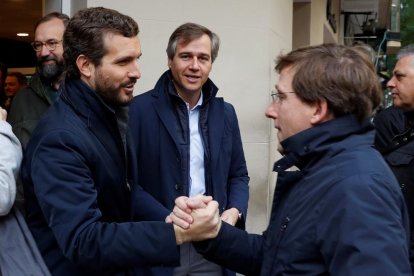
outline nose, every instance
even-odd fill
[[[276,119],[277,117],[277,112],[276,108],[277,110],[276,104],[272,102],[273,103],[270,103],[267,107],[265,111],[265,116],[268,118],[272,119]]]
[[[141,74],[139,65],[136,61],[131,67],[129,71],[128,72],[128,77],[130,78],[139,79],[141,78]]]
[[[391,89],[395,87],[395,76],[393,76],[387,83],[387,87]]]
[[[198,60],[198,57],[196,56],[194,56],[191,63],[191,67],[192,69],[199,70],[200,68]]]
[[[45,44],[43,44],[40,51],[38,52],[42,57],[50,55],[51,52]]]

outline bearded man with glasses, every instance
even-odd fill
[[[35,38],[31,45],[35,51],[37,60],[36,71],[35,75],[32,77],[28,86],[20,91],[13,100],[8,117],[8,122],[12,125],[13,131],[19,140],[24,150],[25,149],[29,139],[38,122],[42,116],[58,96],[58,90],[64,69],[63,50],[62,40],[64,31],[69,20],[67,15],[57,12],[52,12],[41,18],[35,25]],[[19,208],[22,209],[23,203],[23,193],[20,181],[18,181],[17,189],[16,202]]]

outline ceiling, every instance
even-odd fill
[[[34,26],[38,20],[42,17],[43,4],[44,0],[0,0],[0,61],[6,63],[7,67],[12,68],[30,68],[35,66],[36,62],[35,54],[29,43],[34,40]],[[16,34],[20,32],[25,32],[29,34],[29,37],[18,37]]]
[[[0,7],[0,38],[2,38],[28,42],[33,41],[34,33],[34,26],[37,21],[42,15],[42,0],[1,0]],[[19,37],[15,35],[20,32],[24,32],[29,33],[29,37]]]

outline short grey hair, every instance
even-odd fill
[[[406,46],[399,51],[397,55],[397,60],[399,60],[406,56],[413,55],[414,55],[414,44],[410,44]]]

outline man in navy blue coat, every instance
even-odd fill
[[[274,170],[278,175],[269,225],[262,235],[250,234],[219,221],[216,214],[212,217],[217,223],[217,228],[206,229],[205,233],[216,234],[216,238],[194,244],[197,250],[207,258],[246,275],[411,275],[408,252],[409,226],[407,211],[400,188],[393,174],[380,155],[373,147],[374,129],[370,121],[372,111],[380,104],[382,94],[372,62],[350,47],[332,44],[327,44],[298,49],[278,58],[276,68],[280,74],[276,90],[272,95],[273,101],[266,110],[266,116],[273,119],[279,143],[278,149],[284,156],[274,164]],[[192,208],[201,207],[186,216],[176,210],[169,218],[174,220],[177,215],[191,223],[190,229],[198,228],[200,234],[203,228],[201,224],[195,224],[200,217],[199,211],[203,205],[182,197],[177,200],[177,208],[188,213]]]
[[[113,10],[101,8],[89,8],[78,12],[70,21],[64,34],[64,54],[67,70],[65,80],[60,87],[62,95],[48,111],[35,130],[27,147],[22,172],[25,193],[28,224],[47,265],[53,275],[130,275],[134,269],[137,275],[152,275],[144,266],[153,265],[177,265],[179,261],[179,251],[177,245],[185,241],[185,235],[178,227],[164,222],[135,222],[133,218],[165,220],[167,213],[162,205],[137,185],[136,162],[127,132],[128,106],[133,97],[134,84],[141,77],[137,61],[141,55],[137,23],[131,18]]]
[[[194,23],[185,23],[177,28],[170,37],[167,49],[169,70],[162,75],[152,90],[134,98],[130,108],[130,128],[136,148],[137,164],[140,185],[153,196],[169,211],[173,210],[175,198],[184,195],[191,197],[198,194],[212,195],[220,206],[221,218],[230,224],[244,229],[249,194],[248,185],[249,181],[237,117],[233,106],[216,96],[218,89],[208,77],[219,49],[219,37],[205,27]],[[181,266],[175,269],[174,275],[182,275],[202,273],[209,275],[223,275],[222,268],[201,258],[189,243],[181,246]],[[165,275],[172,275],[172,271],[168,272],[164,270]]]

